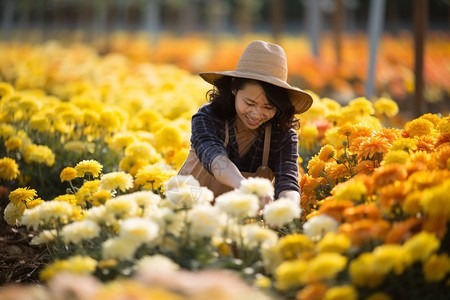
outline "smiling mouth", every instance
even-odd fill
[[[256,125],[260,123],[261,121],[262,120],[257,121],[250,118],[251,117],[246,116],[246,118],[249,124],[254,125]]]

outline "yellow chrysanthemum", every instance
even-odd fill
[[[143,189],[147,189],[156,190],[161,187],[164,182],[168,180],[171,176],[175,175],[175,170],[169,170],[165,168],[159,164],[154,164],[152,165],[148,165],[143,167],[138,171],[136,175],[135,182],[136,186],[142,186]]]
[[[323,161],[325,162],[329,162],[332,158],[336,151],[332,145],[326,145],[322,147],[318,155],[318,158]]]
[[[410,264],[411,257],[407,251],[402,246],[390,244],[387,244],[376,247],[373,252],[373,263],[377,273],[381,273],[386,275],[392,271],[393,271],[395,275],[399,275],[403,273],[406,267],[406,266]]]
[[[374,263],[374,257],[372,253],[363,253],[356,258],[351,261],[349,265],[349,272],[352,283],[359,287],[365,287],[374,288],[380,285],[384,281],[385,277],[382,270],[375,268]]]
[[[396,163],[402,164],[406,164],[409,160],[410,162],[410,157],[408,153],[402,150],[396,150],[392,151],[389,151],[385,157],[384,156],[383,164],[387,165],[392,164],[398,164]]]
[[[303,252],[308,252],[312,250],[315,244],[305,235],[301,234],[294,234],[292,235],[288,235],[284,237],[279,240],[280,253],[285,260],[289,260],[297,258],[301,256]]]
[[[19,150],[21,149],[22,145],[22,139],[18,137],[11,137],[6,140],[5,145],[8,151]]]
[[[77,170],[74,168],[70,167],[66,167],[61,171],[60,176],[61,182],[68,181],[70,181],[76,178],[77,176]]]
[[[37,115],[33,115],[30,120],[29,123],[30,128],[33,129],[40,131],[38,132],[43,132],[50,131],[51,129],[51,123],[47,116],[40,114],[35,114]]]
[[[449,116],[442,118],[437,127],[438,131],[442,133],[446,133],[450,131],[450,116]]]
[[[86,201],[87,202],[91,202],[93,194],[99,190],[100,184],[100,180],[95,180],[91,181],[86,181],[82,186],[77,192],[75,195],[78,203],[82,206],[85,206]]]
[[[340,127],[335,127],[330,129],[325,132],[325,138],[324,142],[331,145],[336,149],[342,149],[343,147],[343,142],[347,139],[340,135],[338,131],[339,131]]]
[[[316,247],[317,251],[321,253],[328,252],[332,252],[341,253],[347,250],[351,246],[351,242],[350,240],[346,235],[333,232],[329,232],[324,235],[324,237],[317,243]]]
[[[156,134],[156,142],[157,148],[162,149],[166,147],[172,147],[177,148],[181,146],[182,142],[181,135],[178,129],[172,126],[165,126],[159,130]]]
[[[333,194],[336,201],[342,201],[349,200],[357,202],[361,201],[368,192],[367,188],[363,182],[356,180],[350,180],[343,183],[336,185],[331,192]]]
[[[66,195],[61,195],[54,198],[54,201],[63,201],[68,203],[72,205],[73,206],[77,205],[78,203],[76,196],[72,194],[64,194]]]
[[[446,220],[450,221],[450,203],[449,199],[450,183],[450,179],[446,179],[442,184],[426,189],[423,193],[423,198],[421,199],[420,204],[424,212],[431,216],[443,216]]]
[[[99,190],[92,195],[92,202],[93,206],[97,206],[105,204],[112,196],[110,192],[105,190]]]
[[[12,136],[16,133],[16,129],[12,126],[8,124],[4,123],[0,123],[0,137],[6,140],[7,139]]]
[[[415,139],[409,138],[401,138],[396,140],[392,143],[391,151],[401,150],[411,152],[417,150],[417,142]]]
[[[65,143],[64,144],[64,150],[69,151],[67,152],[82,153],[86,153],[84,152],[93,153],[95,150],[95,145],[96,144],[87,142],[74,140],[75,141],[69,141]]]
[[[341,107],[341,105],[336,101],[332,99],[325,97],[320,100],[321,103],[330,111],[338,111]]]
[[[119,133],[114,136],[109,144],[110,148],[118,153],[121,153],[127,147],[137,140],[136,139],[136,138],[133,134],[129,133]]]
[[[308,170],[308,174],[314,178],[315,178],[319,177],[322,172],[323,171],[324,171],[326,165],[325,161],[319,159],[319,158],[316,154],[308,163],[308,167],[307,165]]]
[[[40,198],[36,198],[31,200],[26,203],[26,207],[27,209],[31,209],[35,207],[40,205],[45,202],[45,201]]]
[[[143,110],[145,111],[142,111],[138,114],[138,118],[141,124],[139,129],[145,130],[151,132],[155,132],[160,129],[163,125],[164,123],[163,118],[160,114],[153,110]]]
[[[304,275],[307,267],[307,265],[304,261],[298,260],[293,261],[286,261],[282,263],[276,268],[275,273],[275,284],[276,288],[283,291],[299,287],[302,283],[301,279]]]
[[[95,178],[99,177],[99,175],[102,171],[103,167],[100,163],[95,160],[84,160],[80,162],[75,166],[75,170],[77,171],[77,177],[83,177],[87,174],[91,175]]]
[[[431,254],[438,250],[440,246],[440,241],[434,234],[423,231],[415,235],[404,243],[402,247],[408,252],[411,257],[411,262],[420,261],[424,262],[429,258]]]
[[[19,206],[32,200],[37,196],[36,190],[27,188],[26,186],[25,188],[19,188],[13,191],[9,194],[9,198],[10,202],[15,204],[15,205]]]
[[[376,114],[384,114],[388,117],[392,117],[398,114],[399,110],[399,108],[396,102],[391,99],[385,98],[380,98],[374,102],[374,106]]]
[[[14,89],[12,85],[8,83],[4,82],[0,82],[0,99],[6,99],[10,97],[14,92]]]
[[[127,147],[126,146],[125,152],[126,156],[130,157],[131,159],[136,160],[138,159],[152,163],[159,161],[160,157],[159,158],[158,154],[155,149],[150,143],[138,141],[131,144]]]
[[[350,300],[357,300],[358,298],[358,293],[356,289],[352,286],[334,286],[327,290],[323,299],[324,300],[339,300],[343,299]]]
[[[450,259],[447,253],[443,253],[438,255],[436,254],[431,255],[429,259],[424,263],[422,268],[424,275],[426,281],[433,281],[435,282],[443,280],[450,271]]]
[[[419,118],[414,120],[413,120],[405,124],[405,129],[409,134],[410,137],[419,137],[430,134],[434,127],[433,123],[423,118]]]
[[[8,157],[5,157],[0,159],[0,178],[6,180],[10,181],[16,179],[20,173],[18,166],[18,165],[15,160]]]
[[[347,258],[337,253],[320,253],[315,257],[308,261],[307,262],[306,270],[302,279],[306,282],[330,279],[334,278],[336,275],[344,269],[347,263]]]
[[[82,115],[81,123],[87,126],[96,126],[98,123],[100,118],[99,114],[95,111],[87,109],[84,109]]]
[[[148,164],[149,163],[145,160],[128,156],[124,156],[119,163],[119,168],[123,171],[127,172],[133,176],[136,176],[137,172],[142,168]]]
[[[441,119],[438,115],[430,113],[428,113],[421,116],[420,117],[420,118],[425,119],[433,123],[434,127],[434,128],[438,128],[437,127],[441,121]]]
[[[55,160],[55,155],[52,150],[48,147],[43,145],[38,145],[32,144],[25,147],[24,154],[25,161],[28,163],[35,163],[44,164],[44,162],[47,166],[51,166],[54,164]]]
[[[126,173],[122,171],[118,172],[112,172],[107,174],[103,174],[101,177],[100,182],[100,189],[107,190],[105,191],[110,191],[114,190],[118,188],[123,192],[133,187],[133,177],[129,174]]]
[[[53,263],[49,265],[42,271],[40,275],[40,280],[47,281],[60,272],[67,272],[75,274],[90,274],[94,272],[97,266],[97,260],[87,256],[75,255],[77,256],[73,256],[66,260],[57,260]]]
[[[357,114],[366,115],[371,115],[375,112],[371,102],[364,97],[360,97],[350,101],[348,104],[348,108],[349,107],[356,111]]]

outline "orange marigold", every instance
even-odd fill
[[[405,180],[407,176],[408,175],[404,166],[405,165],[399,164],[389,164],[391,165],[386,165],[379,168],[374,172],[373,177],[374,182],[375,186],[381,187],[387,185],[391,184],[398,180]]]
[[[435,144],[435,148],[437,148],[441,146],[442,145],[446,144],[450,144],[450,132],[445,132],[447,133],[441,133],[441,134],[437,136],[437,140]]]
[[[396,129],[390,128],[382,128],[374,130],[373,135],[376,136],[382,137],[387,139],[391,145],[395,140],[396,140],[401,137],[401,131]]]
[[[383,154],[387,152],[390,148],[392,146],[387,139],[382,137],[373,136],[367,138],[363,141],[360,143],[358,151],[358,158],[367,158],[372,159],[375,154],[377,153],[381,153]]]
[[[450,144],[446,144],[438,148],[436,152],[432,154],[435,159],[437,165],[439,169],[449,169],[450,171]]]
[[[369,175],[372,174],[377,167],[378,166],[375,166],[373,161],[371,160],[362,160],[358,162],[358,163],[353,169],[356,173],[361,174],[365,174]]]
[[[324,161],[320,160],[318,156],[316,154],[308,163],[308,167],[307,165],[308,170],[308,174],[315,178],[319,177],[321,173],[325,168],[326,163]]]
[[[334,161],[327,163],[325,167],[326,176],[335,182],[336,182],[343,178],[350,176],[350,172],[348,168],[343,164],[338,164]]]
[[[417,139],[416,147],[417,145],[417,150],[420,150],[430,152],[434,151],[435,145],[437,141],[437,136],[433,135],[434,134],[430,134],[428,135],[421,136],[419,137],[415,137],[416,141]]]
[[[318,158],[323,161],[325,162],[329,162],[332,158],[336,151],[332,145],[326,145],[322,147],[318,155]]]

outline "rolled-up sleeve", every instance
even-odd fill
[[[298,137],[294,129],[292,129],[285,133],[279,143],[273,159],[273,170],[275,178],[275,197],[278,198],[279,193],[285,190],[294,190],[300,193],[300,189],[298,181]]]
[[[192,127],[191,144],[197,155],[200,161],[208,172],[212,174],[211,169],[211,164],[215,157],[219,155],[223,155],[227,156],[227,152],[223,144],[224,144],[225,129],[224,122],[217,118],[212,112],[208,104],[204,104],[192,118]]]

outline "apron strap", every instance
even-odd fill
[[[263,154],[262,167],[265,168],[268,166],[268,161],[270,149],[271,131],[272,124],[268,124],[265,129],[265,136]]]
[[[223,146],[224,145],[225,148],[227,146],[229,141],[228,120],[225,120],[225,138]]]

